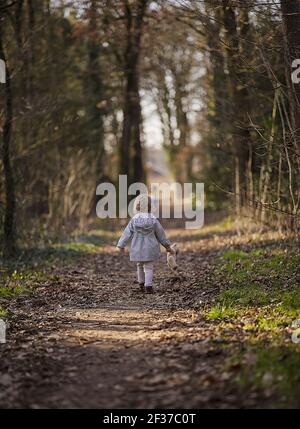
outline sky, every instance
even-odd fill
[[[143,115],[144,123],[143,125],[144,129],[145,143],[147,147],[153,146],[156,148],[160,148],[162,145],[163,139],[161,125],[159,117],[156,110],[156,107],[151,98],[145,94],[141,94]]]

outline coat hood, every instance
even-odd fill
[[[137,213],[132,219],[132,224],[136,232],[146,235],[152,232],[153,232],[155,226],[156,218],[152,213]]]

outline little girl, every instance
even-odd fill
[[[160,244],[164,246],[168,252],[173,253],[170,242],[166,237],[164,230],[157,218],[151,213],[151,199],[148,195],[142,194],[137,197],[135,203],[135,211],[137,212],[132,218],[126,227],[121,237],[118,242],[117,247],[122,251],[123,251],[128,242],[131,241],[130,254],[130,260],[137,262],[137,273],[138,281],[142,291],[146,290],[147,293],[153,293],[152,281],[153,277],[153,265],[154,261],[158,260],[160,256]]]

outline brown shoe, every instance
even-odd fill
[[[139,283],[140,289],[141,292],[145,292],[145,288],[144,283]]]
[[[146,293],[148,293],[152,294],[154,291],[152,286],[145,286]]]

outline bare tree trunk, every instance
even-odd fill
[[[226,86],[227,76],[224,71],[225,67],[225,63],[224,56],[220,42],[222,27],[222,10],[219,8],[214,8],[209,0],[205,0],[205,5],[206,13],[209,17],[214,12],[214,20],[207,18],[206,25],[206,39],[209,50],[209,54],[212,76],[212,85],[214,98],[215,110],[216,114],[214,119],[216,127],[224,125],[225,117],[227,91],[226,90]]]
[[[285,56],[286,76],[288,88],[290,109],[291,121],[293,129],[293,138],[296,142],[298,152],[298,156],[300,156],[300,84],[292,81],[293,61],[300,58],[300,0],[281,0],[281,7],[283,19],[283,28],[285,44]]]
[[[176,117],[177,128],[180,132],[178,144],[176,148],[175,157],[175,174],[176,180],[182,183],[186,182],[189,178],[189,168],[188,161],[190,153],[189,147],[190,127],[186,110],[184,106],[183,100],[186,95],[184,85],[185,84],[184,79],[186,77],[176,71],[176,67],[171,67],[173,77],[175,94],[174,100]]]
[[[100,58],[101,52],[96,38],[97,32],[97,0],[91,0],[89,11],[89,29],[88,52],[89,56],[88,69],[89,78],[88,81],[88,88],[90,104],[88,112],[91,126],[91,134],[89,144],[92,150],[92,155],[96,157],[96,178],[98,184],[101,180],[104,174],[103,170],[104,158],[104,128],[103,119],[105,110],[99,101],[103,96],[104,89],[103,84],[102,77],[101,62]]]
[[[172,170],[176,178],[177,169],[175,165],[176,163],[176,158],[178,150],[178,146],[175,144],[174,127],[172,123],[172,110],[170,106],[170,102],[171,98],[170,90],[167,83],[166,76],[166,71],[165,67],[160,67],[160,63],[156,69],[158,93],[156,99],[157,106],[163,133],[163,146],[167,153],[169,162]],[[163,61],[163,58],[160,59]]]
[[[226,32],[227,54],[230,93],[232,101],[232,105],[230,114],[232,122],[232,141],[234,153],[235,187],[236,213],[240,216],[242,207],[245,205],[247,198],[247,170],[249,155],[249,132],[245,127],[244,118],[242,115],[245,111],[245,104],[247,100],[246,95],[246,89],[241,87],[240,76],[238,72],[240,68],[239,59],[239,37],[237,27],[235,5],[231,0],[223,0],[224,27]]]
[[[141,137],[141,121],[142,123],[139,89],[139,72],[138,67],[140,55],[140,47],[143,23],[148,0],[138,0],[135,11],[128,0],[124,1],[127,29],[127,43],[125,57],[125,76],[126,80],[123,113],[123,126],[122,135],[120,143],[119,156],[119,170],[120,174],[127,174],[129,177],[129,182],[141,181],[143,178],[143,167]]]
[[[3,47],[3,41],[2,22],[0,22],[0,58],[6,63],[6,83],[4,84],[5,114],[2,139],[2,158],[5,181],[5,197],[6,201],[4,223],[3,255],[8,258],[14,256],[16,251],[15,238],[15,209],[16,205],[15,198],[15,190],[13,173],[10,156],[10,149],[12,129],[13,114],[12,95],[11,87],[10,72],[7,64]]]
[[[171,96],[170,97],[170,92],[167,85],[166,79],[165,72],[163,72],[160,79],[161,81],[161,92],[162,106],[166,114],[167,118],[168,140],[169,141],[165,141],[165,144],[169,144],[172,149],[170,150],[174,150],[174,130],[172,124],[172,114],[171,109],[169,104]]]
[[[267,203],[269,188],[271,178],[272,170],[273,149],[273,145],[275,134],[276,119],[277,105],[277,90],[275,90],[272,113],[272,118],[270,135],[269,139],[267,143],[266,160],[262,168],[262,179],[263,183],[261,199],[261,221],[264,222],[266,221],[266,213],[265,206]]]

